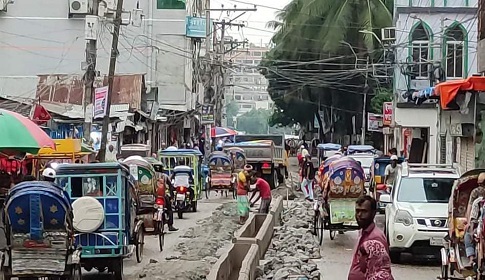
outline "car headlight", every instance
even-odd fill
[[[406,226],[409,226],[413,224],[413,219],[411,215],[408,211],[402,210],[398,210],[396,214],[394,222],[396,223],[400,223]]]

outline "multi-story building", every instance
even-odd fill
[[[227,71],[228,75],[228,86],[225,92],[225,97],[226,103],[228,102],[235,101],[239,108],[238,116],[254,109],[265,109],[267,110],[272,108],[272,101],[267,91],[267,86],[268,84],[264,76],[260,74],[259,70],[257,68],[266,52],[270,49],[266,47],[257,47],[251,44],[249,48],[235,50],[229,58],[232,65],[231,69]]]
[[[451,129],[457,119],[453,112],[442,112],[436,100],[426,100],[421,96],[429,96],[433,91],[433,86],[440,82],[466,78],[473,74],[477,71],[476,43],[477,33],[477,0],[395,0],[395,42],[396,61],[394,75],[394,110],[393,114],[394,138],[394,146],[415,162],[437,163],[442,162],[460,162],[459,158],[474,158],[473,138],[457,137]],[[471,165],[462,161],[463,166]]]
[[[0,4],[9,3],[0,7],[0,60],[3,64],[0,68],[0,96],[34,100],[39,99],[39,95],[55,95],[51,92],[39,92],[38,80],[47,81],[49,90],[56,87],[67,93],[73,93],[72,87],[77,84],[76,94],[84,93],[84,82],[83,77],[86,67],[86,36],[94,36],[97,40],[97,62],[96,69],[100,77],[107,76],[111,47],[113,25],[112,20],[117,0],[41,0],[39,1],[0,1]],[[127,99],[140,102],[132,109],[150,111],[152,102],[157,101],[159,110],[178,111],[178,116],[194,108],[196,102],[194,84],[194,65],[200,45],[200,39],[193,39],[194,35],[188,34],[190,27],[186,23],[194,23],[187,16],[200,16],[207,1],[189,1],[141,0],[123,0],[123,24],[119,38],[116,74],[120,76],[129,75],[140,76],[137,83],[138,97],[131,98],[126,97],[128,89],[134,82],[124,81],[120,78],[117,95],[123,95]],[[100,10],[105,12],[96,24],[86,21],[87,16],[92,14],[94,3],[100,3]],[[180,135],[187,127],[187,123],[182,117],[181,121],[183,128],[177,130]],[[69,103],[68,98],[60,96],[56,102]],[[205,37],[205,27],[201,27],[202,32],[194,37]],[[51,79],[39,79],[38,75],[55,77]],[[157,131],[152,135],[167,135]],[[79,96],[77,103],[85,98]],[[61,73],[64,79],[58,79]],[[168,141],[162,137],[159,141]],[[93,28],[87,29],[88,24]]]

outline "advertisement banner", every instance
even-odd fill
[[[388,126],[392,125],[393,113],[393,103],[391,102],[384,102],[383,105],[383,124],[384,126]]]
[[[95,119],[98,118],[102,118],[106,115],[107,107],[108,85],[104,87],[96,88],[95,91],[95,97],[93,114]]]
[[[355,201],[351,200],[335,200],[330,202],[330,216],[331,222],[332,224],[337,223],[355,223]]]
[[[204,124],[214,124],[215,119],[214,118],[214,105],[208,104],[204,105],[202,105],[201,116],[201,123]]]
[[[367,120],[367,130],[369,131],[378,132],[382,132],[382,126],[383,119],[382,115],[370,113],[368,113]]]
[[[206,27],[206,18],[196,17],[187,16],[186,19],[186,36],[192,38],[206,38],[207,34]]]

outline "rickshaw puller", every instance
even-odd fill
[[[167,222],[169,231],[178,231],[178,229],[173,226],[174,221],[173,216],[172,202],[174,198],[174,188],[169,178],[166,174],[162,174],[162,178],[159,179],[160,183],[158,184],[157,195],[159,196],[163,196],[165,201],[165,203],[164,207],[165,207],[167,212],[168,218]],[[169,195],[167,195],[166,186],[168,186],[168,191]]]
[[[483,203],[484,199],[483,197],[484,189],[485,173],[480,173],[477,180],[478,187],[470,193],[470,197],[477,197],[472,203],[467,210],[468,216],[465,235],[464,240],[466,255],[469,260],[469,264],[466,265],[466,267],[472,267],[474,262],[475,256],[475,238],[476,228],[478,224],[478,219],[483,217],[484,212],[483,209]]]

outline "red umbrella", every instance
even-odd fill
[[[237,132],[234,130],[228,128],[222,127],[213,127],[211,130],[211,138],[223,137],[237,135]]]

